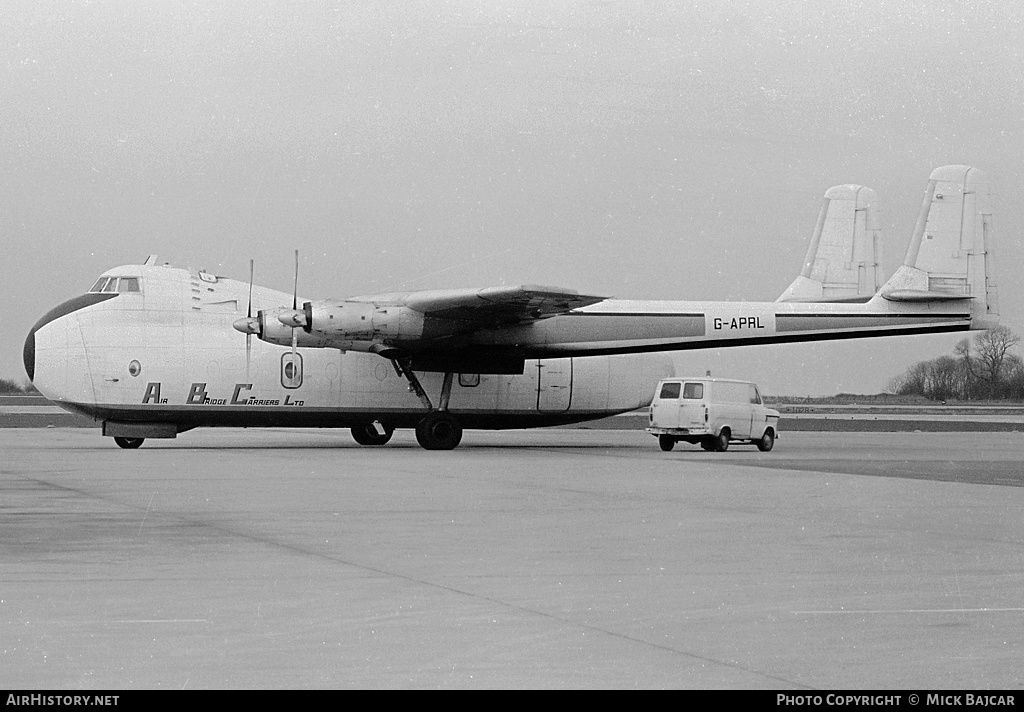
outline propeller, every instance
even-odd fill
[[[293,341],[295,337],[294,329],[301,328],[308,331],[309,327],[310,316],[305,308],[301,310],[298,309],[297,301],[298,261],[298,249],[295,252],[295,280],[293,294],[293,303],[290,311],[285,311],[277,316],[279,322],[288,327],[293,329]]]
[[[247,380],[249,376],[251,357],[251,339],[254,334],[259,334],[260,330],[259,319],[252,316],[252,296],[254,276],[254,260],[250,259],[250,275],[247,310],[247,314],[245,318],[236,320],[233,324],[234,329],[246,335],[246,362]]]

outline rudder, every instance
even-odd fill
[[[801,273],[776,301],[781,302],[804,301],[813,302],[866,301],[875,294],[882,281],[882,271],[878,255],[880,230],[877,226],[876,195],[872,189],[858,185],[841,185],[830,188],[825,194],[813,236],[807,252]]]
[[[992,267],[993,257],[987,177],[979,169],[962,165],[949,165],[935,169],[930,176],[923,203],[904,264],[882,288],[881,296],[890,301],[907,301],[926,302],[971,299],[973,328],[986,328],[998,321],[997,291]]]

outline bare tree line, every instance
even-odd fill
[[[1024,400],[1024,359],[1009,351],[1022,340],[1008,327],[1000,326],[978,334],[971,340],[965,338],[957,343],[953,354],[917,363],[902,374],[890,380],[888,390],[893,394],[922,396],[934,400]]]

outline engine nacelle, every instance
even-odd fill
[[[302,328],[293,328],[282,323],[279,317],[292,311],[286,308],[276,308],[278,309],[260,310],[257,317],[257,333],[260,339],[267,342],[285,346],[291,346],[294,332],[297,347],[323,347],[329,345],[323,334],[311,333],[307,332]]]
[[[305,328],[311,333],[321,335],[329,344],[338,348],[350,348],[362,350],[358,344],[397,344],[420,339],[423,335],[424,315],[405,306],[391,305],[380,305],[368,302],[344,301],[340,302],[330,302],[304,303],[303,308],[309,318]]]

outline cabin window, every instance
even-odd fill
[[[102,277],[97,280],[97,282],[90,288],[89,292],[101,292],[104,285],[108,279],[107,277]]]
[[[476,373],[470,374],[459,373],[459,385],[462,387],[475,387],[480,385],[480,374]]]
[[[111,293],[117,291],[117,283],[118,281],[116,277],[108,278],[101,291],[105,293]]]
[[[659,398],[664,400],[667,399],[678,399],[680,394],[680,383],[676,382],[671,382],[663,384]]]
[[[704,395],[704,384],[700,383],[686,383],[683,390],[683,399],[702,399]]]

